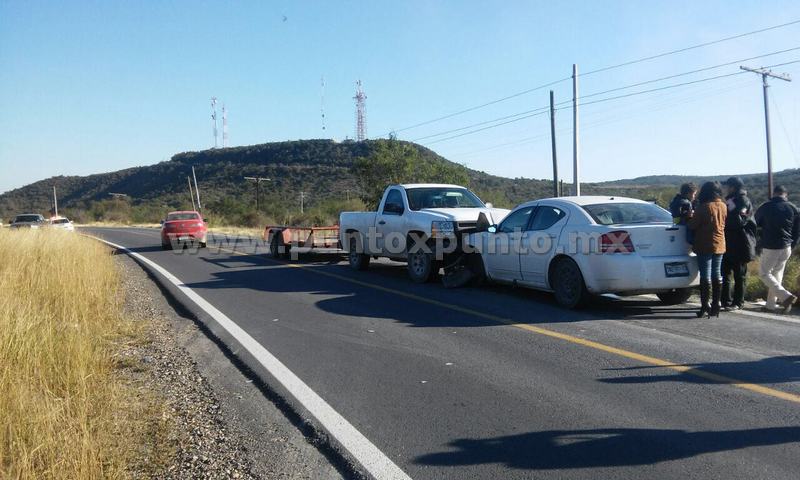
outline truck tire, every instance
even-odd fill
[[[691,296],[692,290],[689,288],[680,288],[678,289],[674,289],[656,294],[659,299],[663,305],[677,305],[682,304],[687,302]]]
[[[589,293],[587,289],[578,265],[571,258],[561,258],[552,266],[550,285],[553,290],[556,301],[563,307],[570,309],[575,309],[585,305],[589,298]]]
[[[359,252],[359,238],[358,234],[350,234],[348,244],[349,246],[348,259],[350,267],[355,270],[360,271],[366,270],[369,266],[370,258],[369,256]]]
[[[439,267],[432,254],[421,251],[417,251],[409,254],[408,255],[407,263],[409,276],[414,283],[425,283],[434,279],[437,275]]]

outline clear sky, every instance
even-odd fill
[[[354,137],[354,81],[361,78],[367,95],[368,137],[374,138],[398,129],[398,138],[412,140],[544,106],[548,103],[548,89],[539,90],[471,112],[409,130],[403,128],[570,76],[573,62],[584,72],[655,54],[800,19],[800,1],[614,1],[556,2],[514,1],[310,1],[279,2],[257,1],[89,1],[77,2],[0,0],[0,193],[49,176],[97,173],[164,161],[177,152],[207,148],[213,144],[209,98],[216,95],[228,108],[231,146],[304,138]],[[765,171],[765,155],[760,78],[747,74],[582,107],[581,149],[584,181],[605,180],[652,174],[721,174]],[[551,175],[548,116],[540,115],[465,136],[431,143],[474,128],[420,140],[447,158],[503,176],[545,178]],[[586,95],[643,81],[800,46],[800,23],[784,28],[583,77],[579,89]],[[772,119],[775,169],[800,167],[800,63],[775,69],[795,75],[794,83],[772,81]],[[556,112],[561,175],[571,178],[571,110]],[[606,95],[615,95],[738,71],[738,64]],[[756,67],[800,59],[800,50],[746,62]],[[571,98],[571,83],[566,81],[554,86],[557,103]],[[321,130],[321,79],[324,75],[327,130]]]

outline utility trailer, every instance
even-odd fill
[[[333,226],[311,227],[285,226],[266,226],[262,235],[264,242],[269,245],[269,250],[272,257],[277,258],[288,258],[292,249],[299,254],[306,253],[343,253],[340,240],[338,224]]]

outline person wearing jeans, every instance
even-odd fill
[[[762,249],[759,271],[759,275],[762,281],[768,288],[768,292],[764,311],[789,313],[798,298],[782,286],[784,270],[793,250],[800,240],[800,213],[794,205],[788,201],[788,191],[781,185],[774,187],[773,197],[758,209],[755,216],[757,224],[761,229],[761,237],[760,241]]]
[[[697,317],[710,316],[719,316],[722,284],[721,263],[726,248],[725,235],[725,228],[727,213],[727,206],[722,200],[722,192],[721,185],[717,182],[707,182],[701,187],[698,197],[699,205],[692,215],[688,222],[688,226],[694,233],[694,242],[692,247],[697,256],[698,267],[700,275],[700,287],[701,307]]]

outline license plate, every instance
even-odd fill
[[[678,277],[689,277],[689,268],[687,262],[672,262],[670,263],[664,263],[665,274],[669,278]]]

